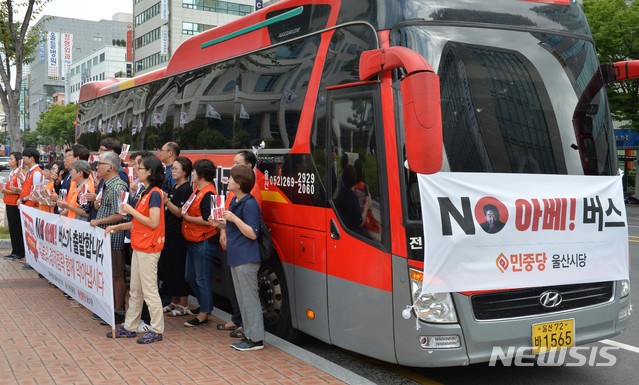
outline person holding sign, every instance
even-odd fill
[[[36,186],[42,185],[43,181],[43,176],[42,171],[38,164],[40,155],[38,150],[34,148],[25,148],[22,154],[23,165],[28,169],[28,171],[19,195],[18,204],[24,204],[30,207],[37,207],[36,197],[31,195]]]
[[[230,267],[234,286],[242,318],[245,338],[230,345],[237,350],[244,351],[263,349],[265,336],[262,309],[258,289],[258,273],[261,263],[260,249],[257,241],[261,220],[260,209],[254,197],[250,194],[255,182],[255,176],[252,170],[242,166],[234,166],[231,170],[231,174],[228,184],[228,190],[235,195],[231,202],[229,210],[224,211],[224,218],[226,222],[227,244],[227,262]]]
[[[155,157],[146,157],[140,163],[138,169],[138,178],[145,187],[135,207],[125,203],[121,209],[132,217],[131,222],[119,224],[107,227],[106,232],[110,233],[123,230],[130,230],[132,254],[129,305],[125,318],[125,323],[115,331],[115,338],[131,338],[136,336],[136,330],[140,322],[143,304],[147,303],[151,317],[151,329],[136,341],[141,344],[148,344],[163,340],[164,322],[161,299],[158,292],[157,277],[158,262],[165,242],[164,199],[161,188],[164,178],[164,167],[159,159]],[[113,338],[112,332],[108,332],[106,337]]]
[[[243,338],[242,318],[233,283],[230,268],[227,262],[226,250],[227,246],[225,229],[220,227],[220,245],[224,251],[222,265],[224,272],[224,279],[232,307],[232,316],[230,321],[216,325],[218,330],[230,330],[230,336],[236,338]],[[233,162],[234,166],[243,166],[253,171],[257,163],[257,157],[252,151],[243,150],[236,153]],[[255,199],[261,208],[262,197],[260,189],[257,182],[251,190],[251,194]],[[234,195],[233,193],[229,191],[226,198],[225,208],[228,208]]]
[[[211,213],[210,208],[210,196],[217,193],[212,183],[215,176],[216,168],[215,164],[206,158],[195,161],[192,177],[194,185],[194,191],[182,208],[182,232],[187,242],[187,251],[185,273],[185,277],[198,300],[200,307],[200,311],[195,318],[184,323],[184,326],[189,327],[204,325],[208,323],[208,317],[213,308],[212,288],[211,286],[213,258],[217,250],[219,240],[217,227],[211,227],[207,221]]]
[[[94,193],[95,189],[94,184],[90,178],[91,168],[88,161],[81,160],[74,162],[71,166],[71,186],[75,188],[68,192],[71,197],[66,200],[59,199],[57,203],[60,210],[60,215],[66,216],[70,218],[85,221],[89,220],[90,205],[86,198],[86,194],[90,193]]]
[[[123,181],[119,176],[120,160],[119,156],[114,152],[104,152],[100,154],[97,166],[98,178],[104,181],[103,187],[101,193],[100,203],[95,218],[90,221],[91,226],[105,229],[110,225],[121,224],[125,218],[119,213],[119,197],[128,191],[128,182]],[[125,276],[124,231],[111,233],[111,245],[113,288],[115,319],[116,323],[121,323],[124,321],[126,288]]]
[[[186,255],[187,243],[181,231],[182,221],[182,208],[192,193],[192,188],[187,179],[193,169],[191,161],[185,157],[176,157],[170,169],[174,183],[171,187],[169,192],[165,194],[165,224],[166,244],[161,254],[160,261],[164,292],[171,297],[171,303],[163,308],[164,312],[171,316],[182,316],[188,314],[193,314],[188,307],[188,297],[190,290],[185,278]]]
[[[6,206],[6,216],[9,228],[12,250],[11,254],[4,257],[18,260],[24,258],[25,253],[20,214],[17,201],[22,190],[22,184],[24,180],[24,176],[20,170],[19,163],[22,159],[22,154],[18,152],[12,152],[9,158],[9,166],[11,170],[6,183],[2,187],[3,198]]]

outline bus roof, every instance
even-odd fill
[[[380,30],[392,28],[402,21],[459,23],[511,28],[524,28],[534,30],[553,31],[589,35],[583,23],[576,22],[583,18],[578,4],[570,0],[494,0],[483,2],[473,2],[449,0],[398,0],[394,1],[370,0],[282,0],[244,17],[193,36],[180,45],[172,56],[166,67],[128,79],[109,78],[103,81],[91,82],[82,86],[79,99],[80,103],[94,98],[123,90],[210,64],[222,61],[315,31],[324,29],[346,22],[359,21],[368,22]]]

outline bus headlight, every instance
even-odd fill
[[[628,296],[630,293],[630,281],[628,280],[622,280],[621,283],[621,289],[620,298],[622,298]]]
[[[410,269],[410,278],[411,292],[413,303],[413,308],[418,318],[423,321],[437,323],[453,323],[457,322],[457,317],[453,302],[450,293],[422,293],[422,286],[423,274],[421,271]]]

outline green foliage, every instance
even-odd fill
[[[101,133],[97,132],[86,132],[80,135],[77,140],[78,143],[83,145],[91,151],[97,151],[97,150],[102,139]]]
[[[639,1],[635,1],[629,5],[623,0],[583,0],[583,8],[589,23],[595,42],[599,58],[602,63],[621,61],[631,59],[639,59]],[[615,120],[629,122],[623,128],[639,129],[639,80],[633,80],[608,85],[608,93],[612,115]]]
[[[25,148],[31,147],[35,148],[37,147],[39,143],[43,143],[43,141],[39,140],[39,136],[37,132],[35,131],[26,131],[25,133],[24,131],[23,139]]]
[[[36,131],[43,142],[62,146],[74,143],[74,122],[76,118],[77,108],[76,104],[72,103],[64,106],[58,105],[51,105],[48,110],[41,114],[40,120],[37,123],[37,127]]]
[[[43,7],[52,0],[5,0],[0,3],[0,99],[5,112],[8,130],[11,140],[12,149],[19,151],[23,149],[23,139],[19,124],[19,118],[20,88],[23,72],[23,65],[33,61],[37,47],[41,40],[41,31],[36,28],[29,28],[31,22],[36,20]]]

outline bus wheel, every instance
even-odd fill
[[[282,267],[276,255],[273,255],[268,261],[263,263],[258,274],[258,288],[264,316],[264,321],[265,329],[279,337],[294,343],[301,342],[305,334],[292,327],[290,306],[287,286]]]

